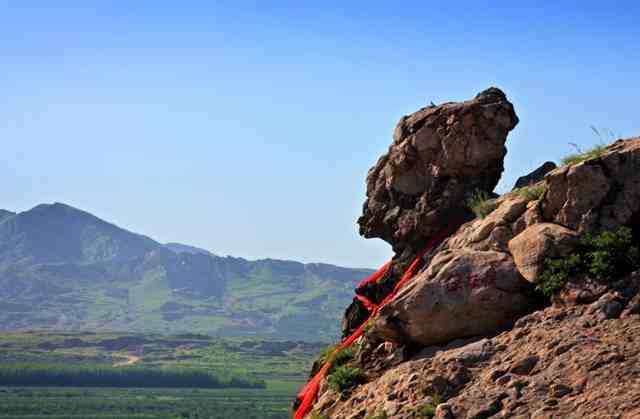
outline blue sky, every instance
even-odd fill
[[[508,190],[516,179],[546,160],[557,160],[571,152],[570,141],[586,147],[598,142],[591,125],[625,136],[640,135],[638,100],[640,96],[640,5],[636,2],[537,2],[368,2],[58,1],[0,1],[0,180],[0,208],[22,211],[42,202],[64,202],[161,241],[177,241],[207,248],[216,253],[255,258],[269,257],[374,267],[391,255],[387,244],[358,237],[356,223],[364,197],[366,172],[390,144],[392,130],[399,117],[431,102],[468,99],[491,84],[504,89],[522,121],[509,137],[505,173],[497,190]]]

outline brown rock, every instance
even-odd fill
[[[524,278],[533,283],[537,283],[538,277],[544,267],[544,263],[547,258],[554,257],[562,257],[568,255],[575,247],[579,241],[578,234],[560,225],[549,223],[533,224],[508,242],[508,248],[514,259],[516,266]]]
[[[538,356],[533,355],[522,358],[517,361],[509,368],[509,372],[519,375],[529,375],[531,371],[535,368],[539,360]]]
[[[626,140],[620,140],[608,147],[602,156],[573,165],[561,167],[549,173],[545,178],[547,191],[543,198],[541,205],[545,219],[562,225],[579,232],[587,232],[602,229],[611,229],[636,222],[640,213],[640,137]]]
[[[511,258],[506,254],[492,251],[484,252],[465,249],[457,249],[438,253],[425,271],[420,274],[387,305],[381,310],[375,321],[372,332],[377,336],[393,342],[419,344],[424,346],[443,343],[459,338],[481,335],[493,332],[512,323],[521,315],[529,310],[531,305],[525,291],[528,287],[527,282],[520,276]]]
[[[503,170],[503,159],[506,153],[505,143],[508,132],[516,126],[518,119],[511,104],[503,92],[496,88],[488,88],[470,101],[427,107],[401,119],[396,128],[393,143],[388,151],[369,172],[367,179],[367,198],[359,221],[360,233],[367,238],[379,237],[390,243],[396,252],[421,243],[441,230],[457,214],[467,213],[465,199],[476,190],[491,192],[496,185]]]
[[[574,390],[569,386],[563,384],[557,383],[559,384],[553,384],[550,388],[550,395],[555,398],[561,398],[570,393]]]

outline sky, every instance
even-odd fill
[[[374,268],[392,255],[386,242],[359,238],[356,222],[365,199],[365,173],[389,147],[393,129],[400,117],[432,102],[465,100],[494,84],[505,91],[522,121],[508,137],[505,171],[497,191],[509,191],[516,179],[548,160],[557,161],[573,151],[569,142],[586,148],[600,142],[590,126],[624,137],[639,135],[638,99],[640,95],[640,2],[564,1],[546,2],[456,1],[359,2],[133,1],[0,1],[0,208],[22,212],[40,203],[63,202],[163,242],[180,242],[205,248],[217,254],[257,259],[266,257]]]

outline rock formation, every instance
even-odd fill
[[[492,192],[500,178],[506,153],[505,142],[508,134],[519,122],[511,104],[503,92],[496,88],[489,88],[468,101],[427,107],[401,119],[395,130],[392,143],[387,154],[382,156],[367,176],[367,198],[359,222],[361,235],[367,238],[380,238],[390,243],[396,252],[402,252],[405,248],[418,246],[442,229],[444,224],[450,222],[452,215],[466,211],[465,199],[476,190]]]
[[[549,172],[557,168],[557,165],[553,162],[547,161],[539,167],[530,173],[524,176],[519,177],[514,185],[513,190],[521,188],[535,184],[543,180],[545,175]]]
[[[340,394],[323,382],[314,412],[333,419],[382,417],[395,418],[433,417],[443,419],[504,417],[525,418],[640,418],[640,270],[598,282],[588,277],[571,279],[550,299],[535,291],[549,258],[566,258],[579,248],[584,234],[630,226],[637,241],[640,236],[640,138],[618,141],[585,161],[559,167],[513,191],[493,200],[491,213],[471,220],[466,198],[476,190],[491,193],[502,172],[506,135],[519,121],[502,91],[492,87],[469,101],[425,108],[399,121],[389,153],[383,156],[367,176],[367,198],[359,225],[364,237],[379,237],[391,243],[396,253],[385,281],[356,291],[379,302],[424,242],[452,222],[459,228],[423,259],[421,271],[369,323],[350,365],[365,370],[366,382]],[[361,324],[368,312],[355,301],[346,311],[343,326],[346,332]]]
[[[396,253],[385,281],[380,286],[372,285],[356,291],[376,302],[381,301],[393,287],[397,279],[427,240],[443,230],[472,218],[465,201],[473,194],[479,191],[491,193],[502,175],[507,134],[519,123],[514,108],[501,90],[492,87],[478,94],[471,100],[426,107],[400,120],[394,132],[393,142],[388,151],[369,172],[367,179],[367,196],[359,222],[361,235],[367,238],[379,237],[391,244]],[[359,302],[355,300],[347,311],[342,327],[345,336],[362,322],[367,312]]]

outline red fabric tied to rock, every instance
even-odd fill
[[[422,252],[413,261],[396,284],[392,292],[378,305],[372,302],[366,297],[356,294],[356,298],[370,311],[370,315],[351,335],[344,339],[341,344],[326,358],[330,360],[340,351],[351,346],[356,340],[364,334],[365,327],[370,320],[373,319],[380,309],[393,300],[399,291],[414,277],[422,259],[427,252],[431,250],[453,230],[453,226],[444,230],[429,241]],[[312,408],[317,396],[320,384],[328,372],[331,367],[331,362],[327,361],[311,380],[302,388],[297,397],[301,402],[294,414],[294,419],[303,419]],[[378,282],[384,276],[392,261],[388,261],[376,272],[359,283],[358,288],[366,284]]]
[[[370,283],[377,283],[384,275],[387,271],[392,261],[388,261],[374,273],[368,277],[358,283],[357,288],[360,288]]]

